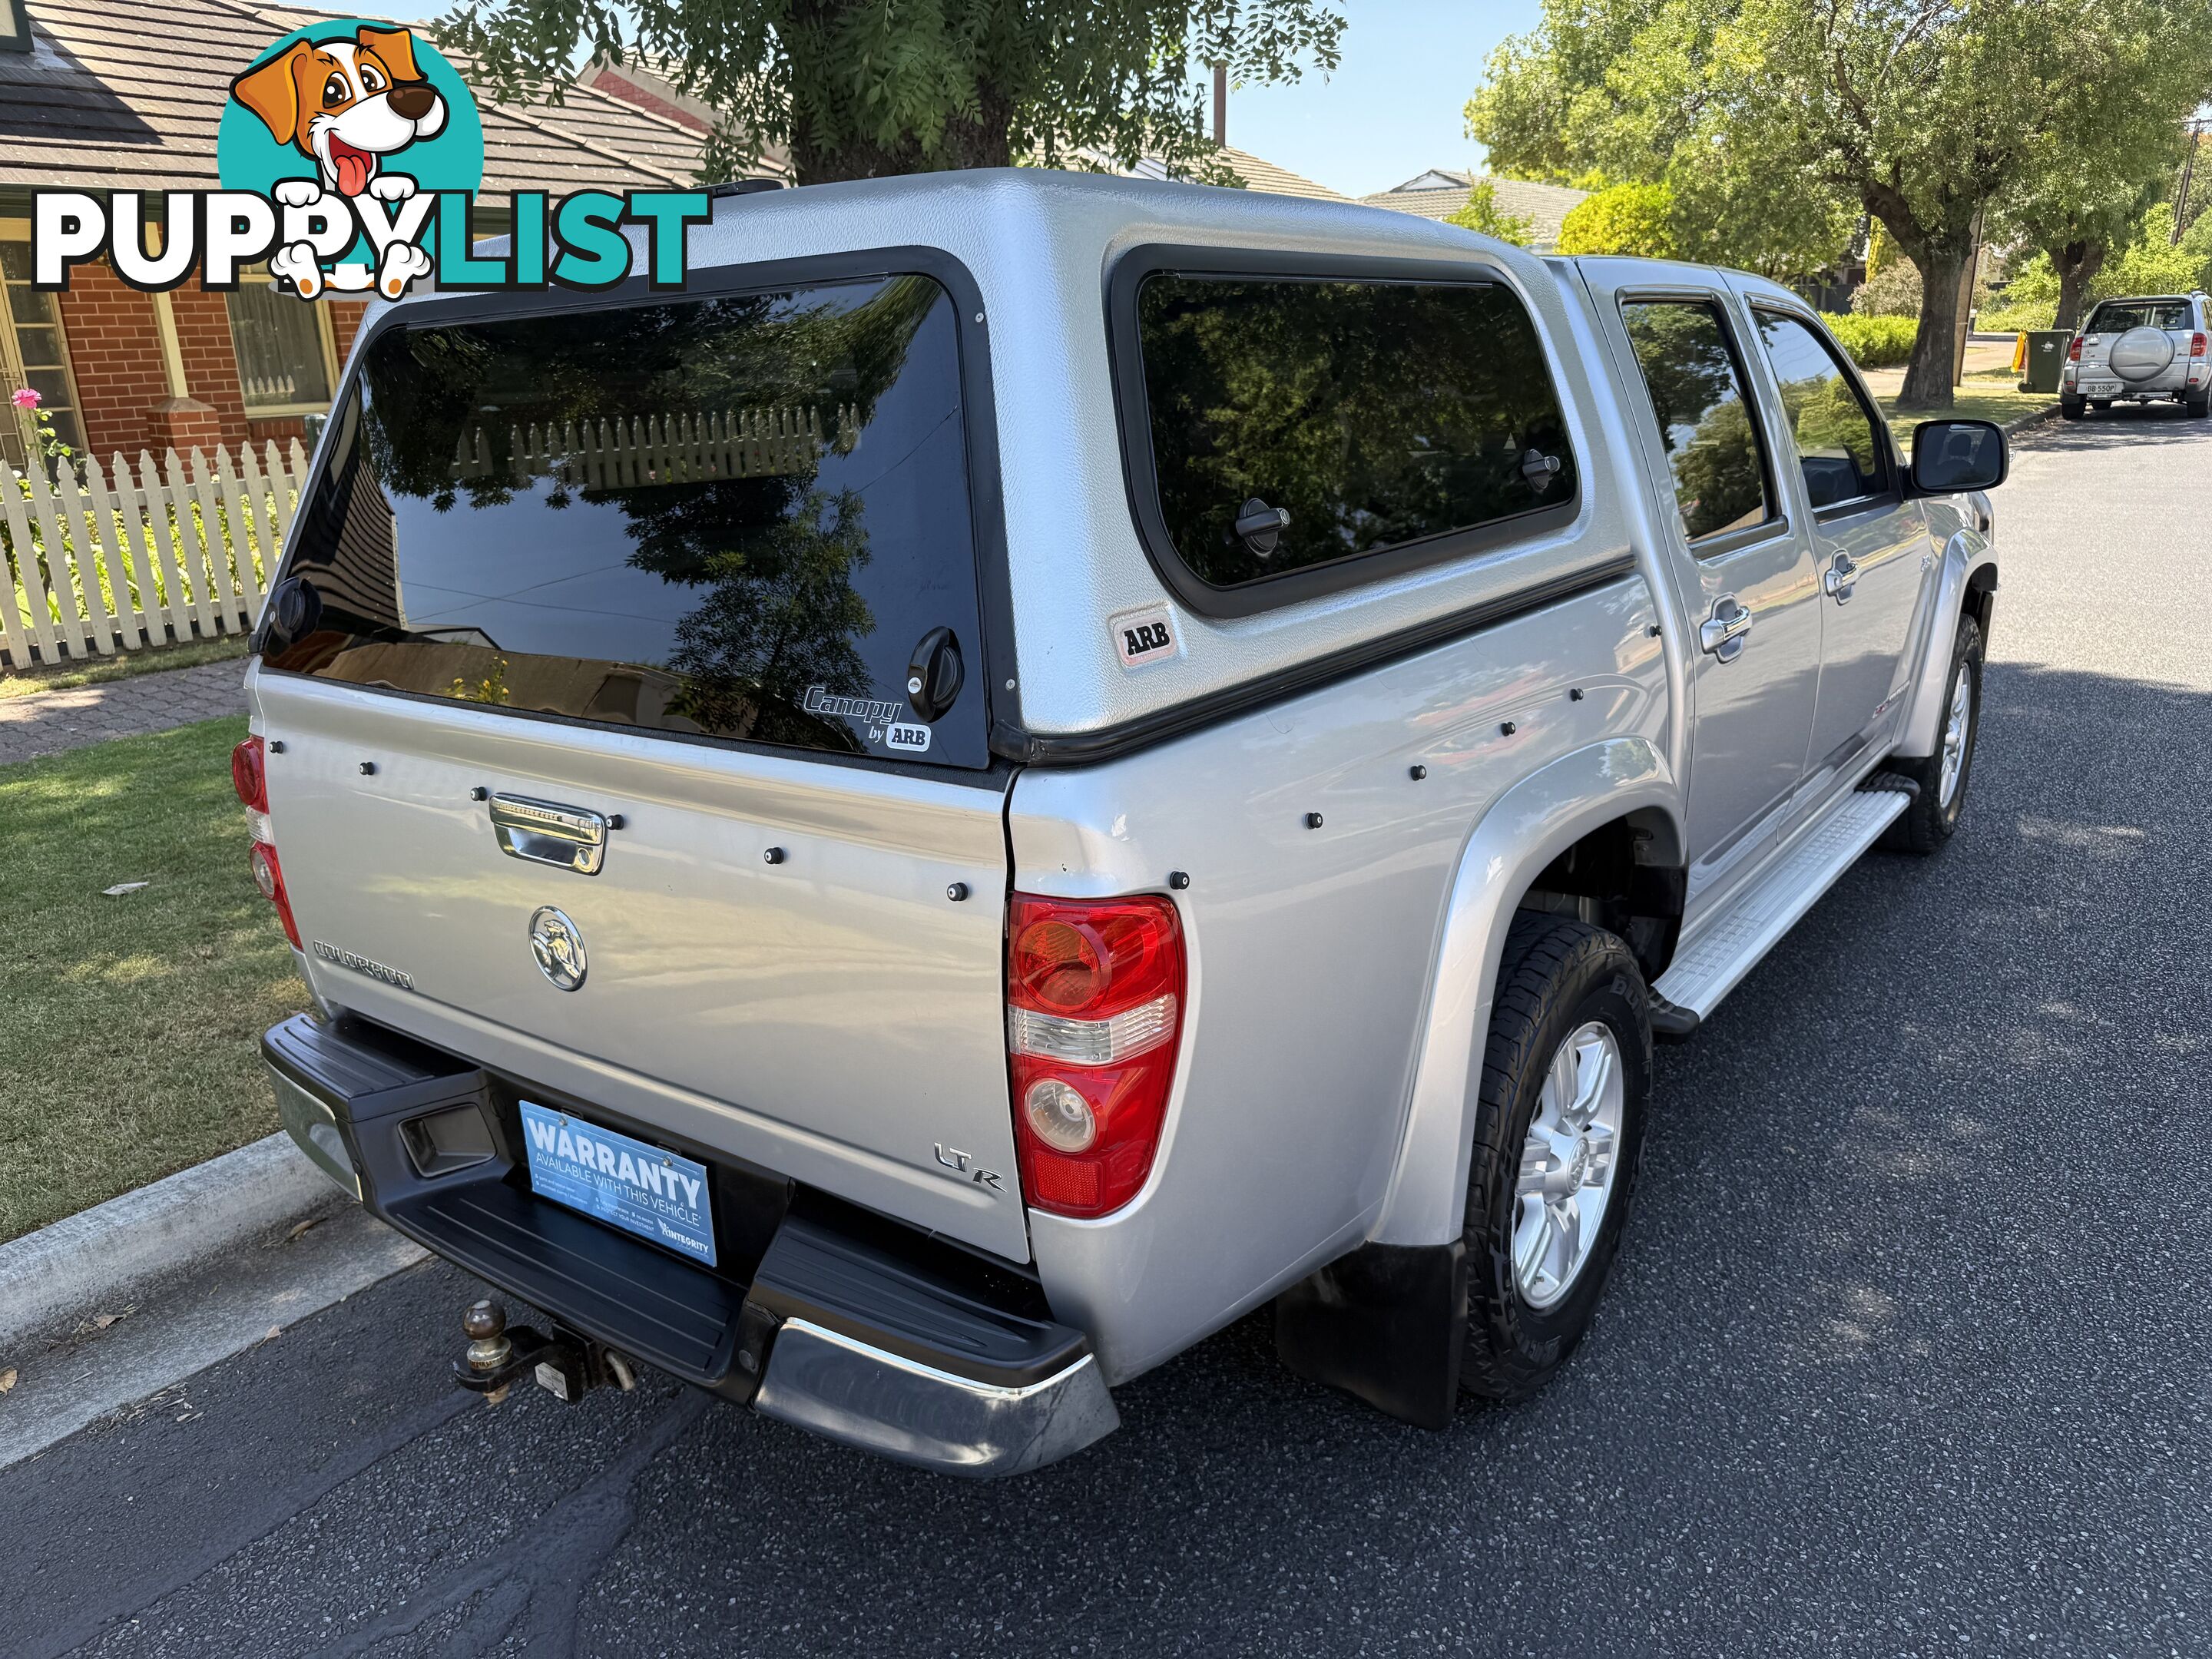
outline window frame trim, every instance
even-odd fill
[[[981,291],[965,264],[945,249],[915,244],[705,267],[688,271],[682,291],[654,289],[643,273],[596,292],[561,289],[465,291],[372,307],[359,327],[330,407],[333,413],[356,386],[371,345],[390,329],[560,315],[909,275],[928,276],[952,298],[979,621],[986,762],[981,768],[802,748],[708,734],[612,726],[605,722],[532,710],[501,709],[510,718],[604,731],[625,730],[656,740],[917,776],[990,789],[1005,787],[1005,762],[1027,759],[1031,740],[1021,722],[1011,584],[988,333]],[[301,500],[321,487],[339,422],[333,419],[316,435]],[[451,699],[386,687],[361,686],[363,692],[455,708]],[[265,654],[266,607],[248,642],[255,656]],[[294,544],[288,543],[283,561],[268,582],[270,592],[290,574]]]
[[[289,419],[329,413],[336,408],[342,366],[335,344],[334,329],[326,301],[319,299],[305,302],[313,307],[327,386],[332,388],[331,397],[319,403],[310,400],[279,404],[256,405],[246,398],[243,368],[238,363],[235,329],[226,306],[226,324],[231,334],[232,363],[238,378],[245,420],[249,422]],[[274,279],[264,265],[241,269],[240,285],[273,286]]]
[[[83,458],[89,459],[94,453],[83,397],[76,375],[67,321],[64,315],[58,291],[52,294],[54,330],[60,353],[60,368],[70,392],[69,408],[76,422]],[[16,324],[3,295],[0,294],[0,331],[5,331],[5,343],[0,343],[0,358],[27,377],[15,334]],[[30,219],[0,216],[0,240],[30,241],[33,227]],[[31,434],[33,428],[28,412],[9,410],[25,447],[27,464],[32,450]]]
[[[1860,377],[1858,367],[1813,313],[1797,310],[1764,295],[1746,300],[1755,330],[1764,314],[1786,319],[1803,325],[1836,367],[1862,410],[1881,436],[1875,451],[1882,480],[1876,489],[1820,507],[1813,505],[1802,476],[1802,453],[1798,451],[1793,430],[1790,434],[1793,452],[1800,453],[1799,488],[1804,490],[1807,507],[1816,524],[1824,526],[1891,508],[1905,500],[1903,479],[1906,469],[1900,464],[1888,423]],[[1761,337],[1762,362],[1774,389],[1778,409],[1782,381]]]
[[[1614,295],[1618,320],[1644,392],[1644,410],[1651,415],[1669,501],[1675,506],[1675,526],[1686,552],[1698,563],[1722,558],[1790,533],[1793,524],[1777,473],[1768,413],[1753,387],[1737,324],[1728,301],[1731,295],[1721,289],[1662,287],[1623,289]],[[1686,533],[1665,432],[1658,428],[1658,413],[1626,313],[1628,306],[1650,304],[1705,306],[1714,313],[1738,377],[1739,388],[1759,452],[1767,516],[1754,524],[1717,530],[1692,538]]]
[[[1585,510],[1591,486],[1587,457],[1576,453],[1576,493],[1560,502],[1522,511],[1482,525],[1444,532],[1226,588],[1206,582],[1186,564],[1176,550],[1161,507],[1137,308],[1138,291],[1147,276],[1177,270],[1227,279],[1497,289],[1522,308],[1543,355],[1547,379],[1571,442],[1573,405],[1557,370],[1555,344],[1535,309],[1501,268],[1470,261],[1416,259],[1227,246],[1144,243],[1124,250],[1106,269],[1104,284],[1109,369],[1121,443],[1125,495],[1145,556],[1169,592],[1190,611],[1210,620],[1236,620],[1400,577],[1417,570],[1499,550],[1571,526]]]

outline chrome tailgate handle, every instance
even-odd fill
[[[509,856],[566,868],[585,875],[596,875],[603,866],[609,823],[606,817],[598,812],[501,793],[490,798],[489,816],[500,848]]]

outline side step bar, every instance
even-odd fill
[[[1652,988],[1665,1002],[1700,1019],[1709,1017],[1725,996],[1911,803],[1917,787],[1908,779],[1883,776],[1843,798],[1820,823],[1777,860],[1719,916],[1701,928]]]

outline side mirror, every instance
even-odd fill
[[[1912,432],[1911,492],[1917,495],[1937,495],[1992,489],[2002,483],[2008,473],[2008,453],[2003,434],[1995,423],[1979,420],[1943,419],[1921,422]]]

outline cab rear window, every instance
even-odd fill
[[[1516,296],[1501,286],[1475,283],[1307,279],[1158,270],[1137,289],[1136,319],[1153,479],[1164,530],[1182,567],[1211,589],[1237,589],[1481,528],[1577,501],[1576,462],[1534,325]]]
[[[509,710],[802,749],[983,767],[988,761],[957,335],[951,300],[930,277],[908,275],[777,291],[387,331],[371,342],[353,388],[337,411],[325,473],[302,514],[285,574],[312,584],[320,611],[312,631],[266,659],[270,667]],[[909,703],[917,648],[947,634],[963,686],[941,711]],[[949,678],[939,654],[932,695],[941,702]]]

